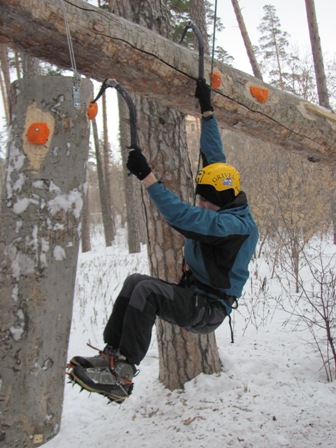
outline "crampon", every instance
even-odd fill
[[[109,400],[109,403],[114,402],[120,404],[124,402],[132,393],[134,385],[132,382],[117,378],[110,369],[95,368],[85,369],[79,366],[74,367],[70,364],[68,364],[66,374],[70,383],[74,386],[77,385],[81,388],[81,391],[85,390],[91,393],[96,393],[105,397]]]

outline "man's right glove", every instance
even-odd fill
[[[213,111],[214,109],[211,103],[211,91],[210,86],[206,84],[206,80],[203,78],[199,78],[196,83],[196,86],[195,97],[199,99],[200,106],[202,114],[207,111]]]
[[[126,165],[129,171],[136,176],[139,180],[143,180],[146,177],[151,173],[151,170],[145,157],[142,153],[140,149],[141,148],[135,147],[137,148],[131,148],[131,151],[129,152],[128,159]]]

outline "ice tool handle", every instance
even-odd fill
[[[127,91],[123,88],[117,80],[113,79],[105,79],[96,97],[92,102],[93,103],[97,101],[103,94],[108,87],[115,88],[119,94],[123,97],[127,104],[129,110],[130,118],[130,148],[135,148],[135,147],[139,148],[138,141],[137,130],[136,123],[137,125],[136,110],[134,104],[130,96]]]
[[[187,25],[185,27],[181,38],[180,43],[181,44],[188,30],[191,29],[194,33],[198,41],[199,55],[199,59],[198,63],[199,67],[199,72],[198,74],[199,78],[203,79],[204,77],[204,44],[202,35],[199,29],[196,24],[191,21],[189,21]]]

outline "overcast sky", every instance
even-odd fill
[[[263,5],[272,5],[276,8],[277,14],[280,20],[282,31],[286,31],[290,36],[289,42],[299,46],[303,53],[310,52],[310,45],[305,4],[305,0],[239,0],[239,2],[247,29],[253,45],[258,45],[260,34],[257,29],[264,14]],[[235,59],[232,65],[236,68],[251,73],[251,70],[232,6],[231,0],[217,0],[218,15],[221,19],[226,29],[216,38],[216,43],[224,48]],[[321,41],[322,51],[330,57],[335,56],[336,43],[336,0],[315,0],[315,5],[318,22]],[[215,0],[211,0],[214,4]]]

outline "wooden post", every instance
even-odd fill
[[[86,111],[94,90],[90,80],[82,79],[80,83],[81,105],[76,109],[72,95],[73,78],[57,76],[18,80],[13,83],[11,93],[11,126],[6,167],[6,182],[3,190],[0,249],[1,257],[0,286],[1,306],[0,321],[1,343],[0,348],[1,368],[0,391],[1,420],[0,429],[0,445],[11,448],[40,446],[58,433],[60,428],[67,349],[72,315],[72,307],[76,268],[81,229],[81,213],[86,186],[86,170],[89,141],[89,124]]]

